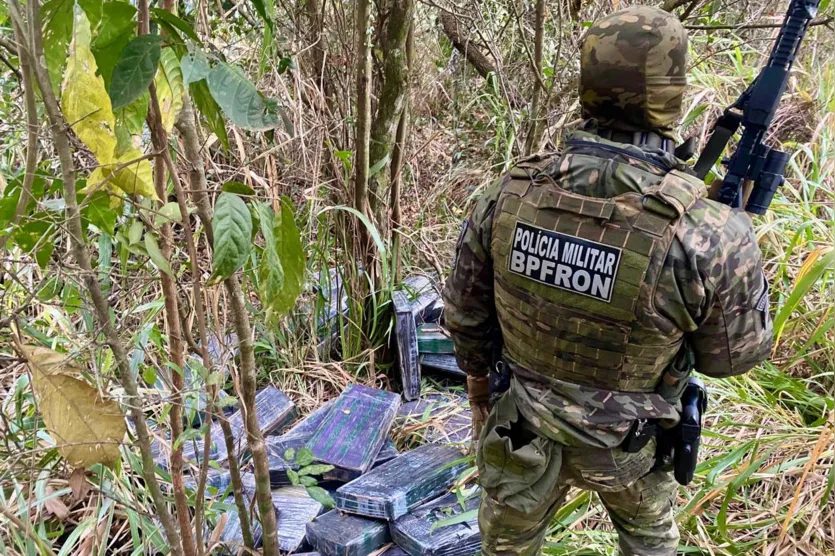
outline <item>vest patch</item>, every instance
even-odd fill
[[[616,276],[621,258],[621,249],[584,239],[517,222],[513,235],[508,264],[508,271],[546,285],[594,298],[606,302],[611,301]]]

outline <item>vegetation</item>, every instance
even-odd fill
[[[622,5],[616,0],[458,3],[402,0],[357,3],[199,2],[96,0],[12,0],[0,4],[0,489],[0,552],[12,554],[130,554],[159,550],[190,555],[210,552],[213,528],[228,505],[202,502],[210,464],[190,468],[181,455],[198,433],[189,427],[201,407],[203,424],[221,414],[229,394],[251,409],[257,387],[273,382],[307,413],[354,381],[386,387],[392,384],[390,292],[410,273],[448,273],[460,221],[486,185],[526,153],[553,147],[580,122],[575,91],[580,41],[589,22]],[[704,455],[694,485],[678,492],[683,551],[693,554],[831,554],[835,552],[835,277],[835,43],[829,0],[823,0],[768,140],[792,152],[788,178],[767,215],[754,219],[769,278],[776,340],[772,360],[741,378],[712,382]],[[667,0],[663,7],[679,15],[691,31],[690,84],[682,132],[704,144],[712,122],[757,74],[786,5],[774,1]],[[555,519],[544,551],[549,554],[615,554],[614,536],[601,505],[589,494],[577,493]],[[278,554],[263,439],[251,410],[246,425],[266,554]],[[348,294],[347,311],[332,329],[325,295],[338,277]],[[166,470],[154,465],[151,442],[175,439]],[[232,484],[238,508],[245,504],[239,475]],[[199,478],[196,492],[183,483],[192,471]]]

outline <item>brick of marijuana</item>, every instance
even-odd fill
[[[342,513],[337,510],[333,510],[318,517],[307,525],[307,541],[323,556],[365,556],[378,549],[390,541],[389,526],[385,522]]]
[[[480,550],[481,540],[477,519],[477,511],[481,498],[480,493],[475,493],[464,502],[463,509],[455,494],[450,493],[416,508],[391,524],[390,531],[395,542],[411,556],[471,556]],[[459,523],[433,528],[435,524],[462,514],[470,512],[468,519]]]
[[[421,379],[417,338],[417,327],[407,293],[403,291],[393,291],[392,298],[395,315],[395,330],[397,354],[403,393],[403,397],[407,400],[414,400],[420,396]]]
[[[319,462],[333,465],[349,472],[365,473],[372,466],[387,438],[401,401],[397,394],[355,384],[349,386],[335,402],[333,409],[310,439],[307,444]]]
[[[462,378],[466,378],[466,373],[460,368],[454,355],[448,354],[423,353],[419,356],[421,369],[429,369],[443,372],[447,374]]]
[[[337,508],[344,511],[370,517],[394,520],[406,514],[411,509],[446,492],[450,488],[462,471],[468,467],[468,463],[462,460],[462,453],[456,447],[434,444],[426,444],[404,454],[376,468],[353,481],[337,489],[335,497]]]
[[[452,339],[446,331],[437,323],[428,323],[418,326],[416,332],[417,336],[418,350],[420,354],[428,354],[449,355],[454,354],[454,347]]]

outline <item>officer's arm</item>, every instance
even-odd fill
[[[493,291],[493,270],[490,247],[493,213],[502,185],[502,180],[498,180],[490,186],[464,222],[457,244],[454,266],[443,291],[445,306],[445,322],[454,342],[458,364],[469,376],[484,376],[488,374],[492,360],[492,331],[497,325]]]
[[[707,375],[720,378],[742,374],[768,358],[772,345],[772,323],[769,313],[768,286],[762,266],[761,255],[750,219],[743,212],[733,212],[722,228],[713,252],[712,263],[701,270],[705,294],[701,309],[703,315],[690,338],[696,357],[696,370]]]

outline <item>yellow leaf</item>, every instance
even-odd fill
[[[88,179],[84,192],[88,193],[97,190],[107,177],[112,177],[105,185],[116,197],[123,193],[139,195],[153,199],[158,199],[154,187],[151,166],[147,159],[137,160],[144,156],[142,152],[133,147],[128,147],[126,151],[113,163],[100,166],[93,170]],[[121,169],[113,175],[114,171],[120,166],[133,161],[137,161]]]
[[[158,199],[154,187],[151,166],[148,160],[144,159],[128,166],[118,171],[111,181],[117,187],[128,194],[132,194],[139,195],[153,199]],[[116,161],[117,166],[136,160],[142,157],[144,153],[133,147],[129,147]]]
[[[87,185],[78,192],[85,195],[89,195],[100,189],[100,184],[112,173],[109,171],[105,172],[105,169],[110,167],[99,166],[93,170],[87,180]],[[103,187],[109,192],[109,206],[113,209],[119,209],[122,205],[122,198],[123,192],[113,184],[113,180],[109,180]]]
[[[184,85],[179,61],[172,48],[164,48],[161,55],[159,68],[155,77],[155,83],[163,124],[166,132],[170,134],[183,106]]]
[[[805,276],[820,257],[830,252],[833,249],[830,247],[818,247],[809,254],[801,267],[795,280],[795,285]]]
[[[59,453],[74,467],[88,467],[96,463],[111,465],[120,458],[119,445],[126,435],[126,423],[119,404],[113,400],[102,398],[97,389],[82,379],[79,370],[73,366],[66,356],[47,348],[36,346],[23,346],[22,350],[32,374],[32,386],[38,398],[40,410],[49,433],[55,441]]]
[[[116,144],[115,127],[115,119],[112,109],[111,102],[101,77],[96,75],[97,67],[95,59],[90,49],[91,35],[90,24],[83,10],[76,5],[74,15],[73,36],[70,48],[61,99],[63,112],[68,123],[80,139],[93,153],[99,162],[105,164],[113,161]]]

